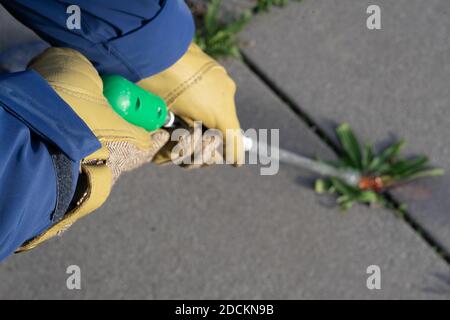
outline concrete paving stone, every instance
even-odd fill
[[[316,196],[311,188],[304,186],[309,176],[293,167],[282,167],[276,176],[260,176],[258,166],[246,166],[239,169],[223,166],[188,172],[172,166],[162,167],[148,166],[121,178],[104,207],[75,225],[60,239],[56,239],[30,252],[12,257],[0,265],[0,298],[46,298],[69,299],[79,298],[216,299],[270,299],[315,298],[352,299],[405,298],[444,299],[450,297],[450,289],[446,284],[450,271],[447,265],[404,223],[387,210],[373,210],[360,205],[344,215],[322,197]],[[332,157],[330,151],[263,85],[240,62],[226,62],[227,66],[239,86],[237,101],[243,127],[279,128],[283,146],[304,153]],[[80,291],[66,290],[66,268],[73,264],[80,266],[82,278]],[[368,265],[378,265],[381,269],[381,290],[367,290],[366,285]]]
[[[318,123],[332,136],[337,123],[349,122],[363,140],[384,143],[395,138],[405,138],[409,143],[405,152],[411,155],[423,153],[429,155],[434,165],[445,168],[450,173],[450,96],[449,92],[450,76],[450,2],[446,0],[431,0],[426,2],[419,0],[375,1],[381,8],[381,30],[369,30],[366,26],[366,10],[373,1],[363,0],[306,0],[299,4],[293,2],[286,8],[272,11],[269,15],[257,16],[243,33],[241,38],[252,45],[245,47],[243,52]],[[413,218],[450,253],[450,175],[440,178],[427,179],[394,191],[395,197],[408,205],[408,209]]]

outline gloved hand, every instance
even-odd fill
[[[131,170],[151,161],[154,156],[169,139],[169,133],[164,130],[160,130],[150,133],[123,120],[109,105],[103,95],[103,86],[102,81],[96,70],[86,58],[75,50],[63,48],[50,48],[31,62],[29,68],[38,72],[53,88],[58,94],[77,114],[88,126],[99,140],[102,145],[101,149],[82,160],[80,177],[78,185],[79,192],[78,201],[70,210],[61,221],[39,236],[25,244],[20,250],[27,250],[63,231],[78,219],[91,212],[101,206],[108,196],[112,186],[123,172]]]
[[[187,123],[191,124],[195,121],[201,121],[204,126],[210,129],[218,129],[222,134],[224,139],[225,153],[233,152],[229,157],[234,165],[242,165],[244,158],[242,136],[239,122],[236,112],[234,99],[236,88],[235,84],[223,67],[205,53],[196,44],[191,44],[187,52],[181,59],[168,69],[154,76],[144,79],[137,83],[141,87],[163,98],[174,113],[184,119]],[[170,142],[155,158],[155,162],[162,163],[170,161],[170,151],[175,145]],[[235,130],[237,134],[231,139],[226,140],[226,133],[227,129]],[[198,141],[202,139],[191,139]],[[196,149],[195,145],[192,149]]]

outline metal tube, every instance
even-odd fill
[[[359,184],[361,176],[357,171],[349,169],[340,169],[319,161],[279,148],[275,148],[277,152],[271,152],[270,156],[265,156],[268,155],[269,145],[260,142],[256,142],[246,136],[244,139],[244,146],[247,151],[256,154],[260,157],[270,158],[272,161],[277,160],[284,163],[294,165],[318,174],[322,176],[326,176],[339,178],[349,185],[357,187]],[[274,150],[275,146],[270,146],[270,149]]]

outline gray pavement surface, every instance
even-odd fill
[[[275,83],[280,87],[311,117],[332,136],[337,123],[348,122],[365,141],[381,142],[380,146],[395,138],[405,138],[408,143],[406,153],[411,155],[423,153],[429,155],[433,164],[450,171],[450,15],[450,2],[446,0],[433,0],[425,2],[420,0],[375,1],[381,8],[381,30],[368,30],[366,26],[366,9],[374,1],[362,0],[306,0],[301,3],[292,3],[286,8],[256,17],[242,35],[243,42],[249,44],[243,49],[249,58]],[[450,253],[450,174],[444,177],[424,180],[416,184],[396,189],[394,194],[397,199],[407,204],[410,215]]]
[[[185,171],[172,166],[162,167],[148,166],[121,178],[108,201],[102,208],[73,226],[63,236],[25,254],[15,255],[0,265],[0,298],[49,298],[64,299],[87,298],[146,298],[150,299],[175,298],[241,298],[245,299],[266,298],[319,298],[352,299],[405,298],[450,299],[449,267],[410,227],[387,210],[357,206],[346,214],[339,213],[329,199],[315,195],[310,186],[311,176],[293,167],[282,167],[276,176],[260,176],[258,166],[248,166],[238,169],[223,166],[194,171]],[[240,62],[230,61],[225,63],[238,85],[237,103],[244,128],[280,128],[281,146],[304,154],[332,158],[333,154],[291,111]],[[82,274],[82,291],[71,291],[66,288],[66,268],[73,264],[80,266]],[[381,290],[367,290],[366,285],[368,265],[378,265],[381,269]]]

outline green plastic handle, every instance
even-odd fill
[[[163,99],[145,90],[126,79],[117,75],[106,75],[102,76],[103,84],[103,93],[106,98],[114,110],[123,118],[127,121],[148,131],[154,131],[164,126],[168,115],[168,110],[167,105]]]

